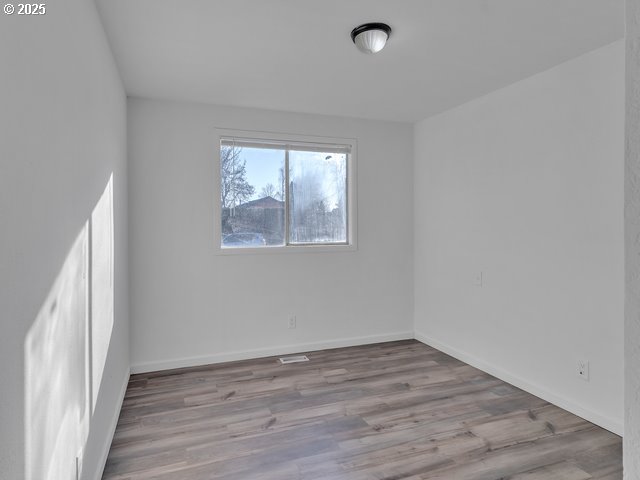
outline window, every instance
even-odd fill
[[[252,249],[267,250],[294,250],[298,247],[326,247],[334,249],[354,246],[353,215],[353,153],[355,142],[342,141],[332,142],[302,140],[296,137],[274,140],[259,134],[248,134],[252,136],[232,135],[220,135],[219,151],[220,248],[227,251]]]

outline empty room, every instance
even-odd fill
[[[4,0],[0,21],[0,480],[640,480],[640,0],[59,0],[28,4]]]

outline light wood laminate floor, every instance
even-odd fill
[[[609,432],[419,342],[412,340],[312,352],[307,363],[280,365],[275,357],[136,375],[131,376],[103,479],[250,480],[400,480],[438,479],[463,480],[622,479],[621,438]]]

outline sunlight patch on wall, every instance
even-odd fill
[[[25,339],[25,402],[26,480],[54,479],[59,480],[75,480],[78,472],[82,471],[82,459],[91,424],[91,418],[96,406],[114,323],[114,266],[113,179],[112,175],[90,217],[75,240],[43,305]]]
[[[87,334],[88,326],[88,283],[87,279],[88,225],[85,225],[74,243],[46,300],[26,338],[25,346],[26,392],[26,479],[57,479],[64,480],[76,478],[76,456],[87,440],[90,419],[88,378],[89,374]]]
[[[95,409],[107,355],[114,319],[114,305],[113,238],[113,197],[112,178],[110,180],[91,216],[90,226],[91,236],[91,340],[92,362],[92,414]]]

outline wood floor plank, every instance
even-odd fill
[[[105,470],[103,480],[321,480],[547,480],[618,480],[622,478],[621,438],[561,409],[417,341],[404,341],[303,353],[310,358],[309,362],[281,366],[274,357],[134,375],[130,380]]]

